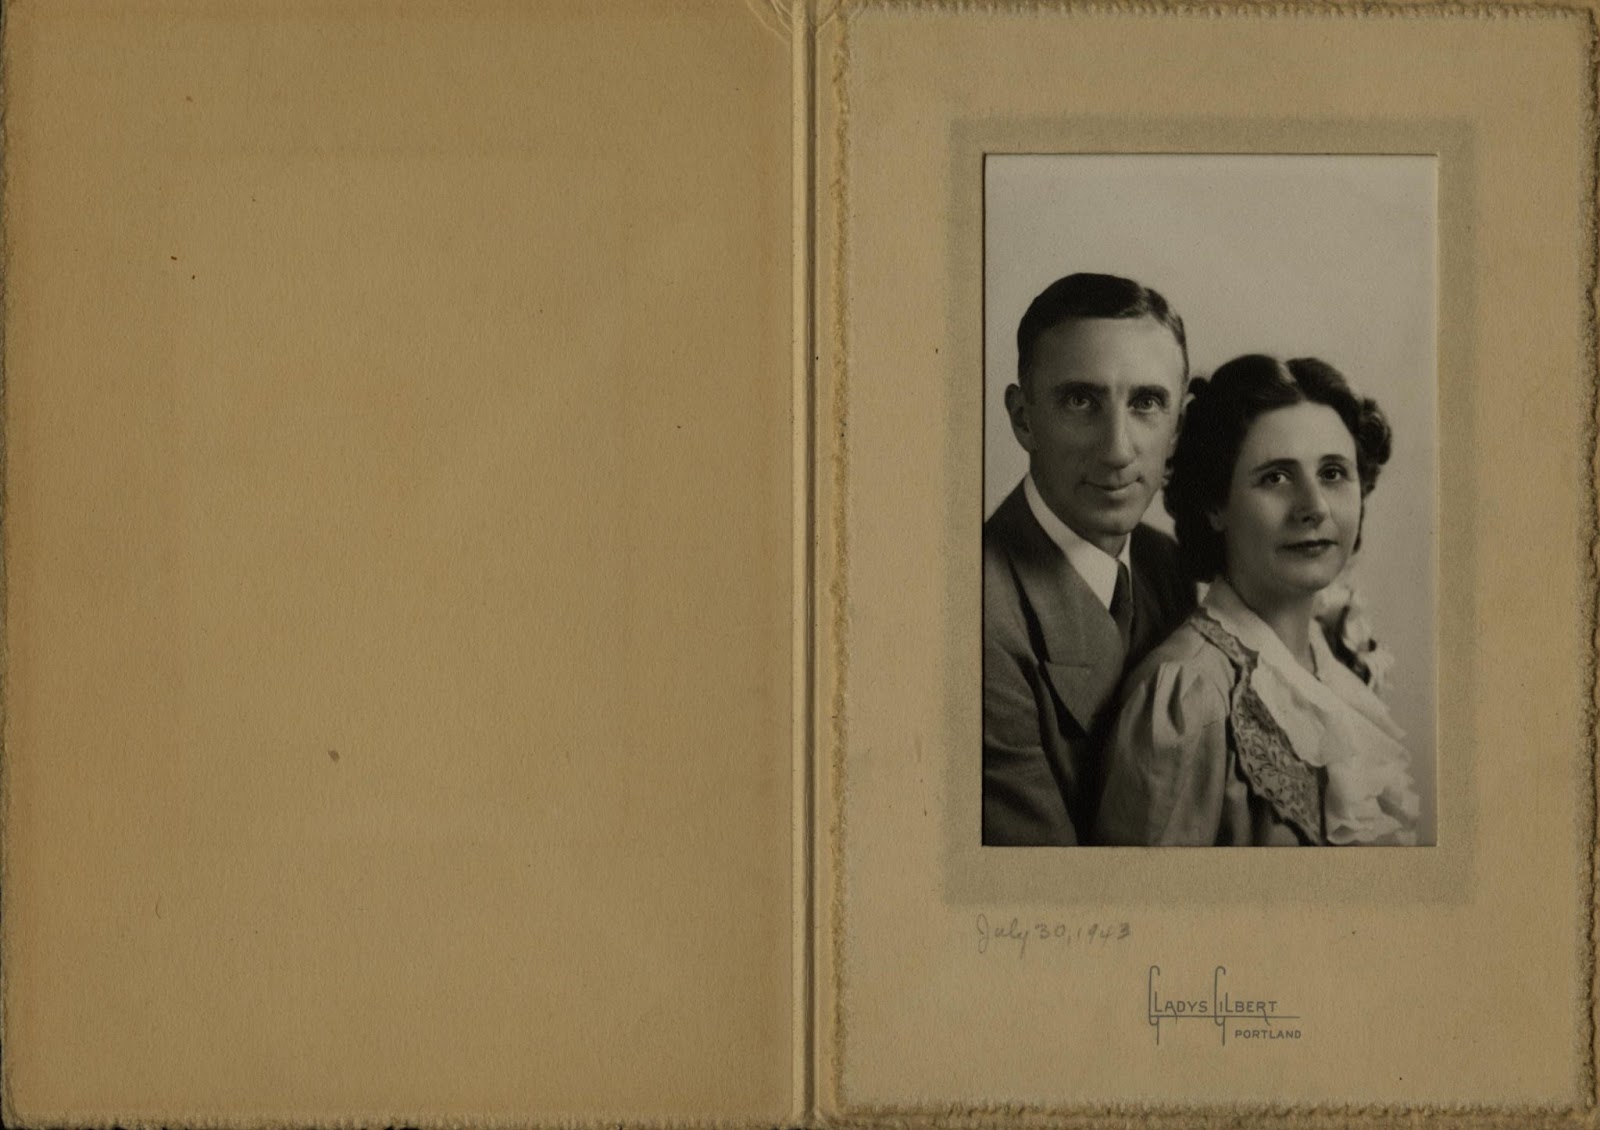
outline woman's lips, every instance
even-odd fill
[[[1303,556],[1312,557],[1319,556],[1331,549],[1336,548],[1338,543],[1331,539],[1308,539],[1301,541],[1289,543],[1281,547],[1283,551]]]

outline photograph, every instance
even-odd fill
[[[1431,156],[988,154],[984,161],[984,511],[982,519],[982,845],[987,846],[1417,846],[1435,843],[1437,159]]]

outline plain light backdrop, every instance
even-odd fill
[[[1185,321],[1192,373],[1202,375],[1243,352],[1319,357],[1342,371],[1358,392],[1376,398],[1394,427],[1394,453],[1368,501],[1362,548],[1349,573],[1379,639],[1397,658],[1385,695],[1412,751],[1423,805],[1423,843],[1434,839],[1436,491],[1436,158],[1421,156],[988,155],[985,166],[985,515],[991,512],[1027,471],[1026,457],[1009,431],[1002,391],[1016,379],[1015,327],[1034,296],[1057,277],[1082,270],[1124,275],[1160,291]],[[1172,525],[1158,495],[1145,521],[1170,531]]]

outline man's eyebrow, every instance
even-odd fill
[[[1164,404],[1169,403],[1171,399],[1171,393],[1165,386],[1156,384],[1137,386],[1131,390],[1130,398],[1152,397]]]
[[[1088,396],[1097,399],[1104,396],[1106,390],[1104,386],[1086,381],[1066,380],[1053,387],[1052,392],[1058,397],[1072,394]]]

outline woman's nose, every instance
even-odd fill
[[[1312,523],[1320,522],[1329,512],[1327,501],[1322,490],[1315,482],[1303,485],[1297,500],[1297,516],[1303,520]]]

